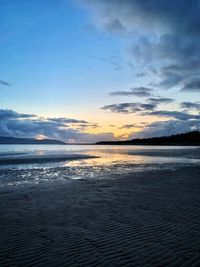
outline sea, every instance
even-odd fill
[[[0,145],[0,189],[7,187],[31,186],[43,183],[61,182],[67,182],[71,180],[82,179],[115,179],[115,175],[120,174],[125,174],[139,172],[147,172],[151,170],[162,170],[169,169],[176,170],[181,167],[200,166],[200,147],[196,146],[132,146],[104,145]]]

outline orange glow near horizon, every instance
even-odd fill
[[[130,135],[134,135],[134,133],[138,133],[144,130],[145,126],[143,126],[142,128],[142,123],[152,124],[155,121],[165,121],[166,119],[155,116],[138,116],[131,114],[124,114],[107,112],[100,110],[95,114],[93,113],[66,114],[39,114],[44,121],[47,118],[57,118],[55,117],[71,118],[71,119],[75,118],[79,120],[86,120],[90,124],[97,124],[98,126],[97,128],[88,126],[81,128],[79,124],[66,124],[66,126],[84,133],[92,134],[96,135],[106,133],[111,133],[116,139],[121,140],[129,139]],[[42,134],[38,134],[35,138],[39,140],[49,138]],[[128,125],[133,123],[136,127],[123,128],[124,125]],[[74,144],[74,139],[70,141]],[[137,127],[137,126],[141,126],[141,127]]]
[[[111,133],[113,134],[115,138],[123,140],[129,138],[129,136],[135,134],[133,133],[138,133],[144,130],[145,126],[137,127],[123,128],[123,126],[127,124],[127,125],[131,124],[140,125],[140,123],[145,123],[150,124],[154,122],[155,121],[166,121],[166,119],[160,118],[156,116],[157,117],[144,117],[138,116],[133,118],[133,114],[115,114],[114,113],[115,117],[113,120],[113,114],[110,113],[109,116],[106,116],[102,118],[98,117],[99,121],[96,123],[99,123],[99,127],[95,128],[89,127],[85,129],[81,130],[86,133],[93,134]],[[79,128],[75,125],[74,124],[73,128],[77,129]]]
[[[35,139],[39,140],[48,139],[48,137],[42,134],[37,134],[35,137]]]

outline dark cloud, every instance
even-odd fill
[[[100,109],[107,110],[108,110],[112,112],[119,113],[125,113],[123,114],[134,113],[144,111],[150,111],[155,109],[157,105],[158,104],[138,103],[117,103],[119,104],[106,105]]]
[[[183,75],[178,74],[173,72],[167,71],[169,72],[162,72],[161,78],[162,76],[162,81],[157,84],[156,86],[159,87],[169,89],[179,84],[183,79]]]
[[[182,91],[188,91],[195,92],[199,91],[200,69],[200,15],[200,5],[199,0],[175,0],[171,1],[167,0],[125,0],[121,1],[117,0],[83,0],[88,8],[92,10],[95,15],[96,22],[110,32],[128,34],[129,38],[133,42],[129,50],[129,54],[132,58],[133,65],[137,64],[138,68],[146,68],[146,72],[152,68],[157,69],[155,74],[161,81],[156,83],[159,87],[168,88],[176,86],[182,87]],[[195,76],[195,80],[191,81]]]
[[[47,118],[49,122],[50,121],[58,123],[62,123],[75,124],[79,123],[84,124],[88,124],[88,122],[84,120],[69,119],[67,118]]]
[[[145,125],[133,124],[126,124],[118,128],[121,129],[125,129],[138,128],[143,128],[144,126]]]
[[[165,33],[155,40],[156,39],[145,41],[144,43],[144,38],[139,38],[137,43],[132,45],[129,51],[131,56],[139,62],[141,62],[142,66],[146,65],[148,70],[153,66],[157,67],[157,72],[156,77],[160,79],[160,82],[157,82],[157,87],[169,89],[176,86],[182,86],[195,76],[198,79],[200,76],[200,67],[199,69],[200,53],[199,49],[200,43],[200,36],[182,35],[179,33],[173,31],[169,33]],[[194,91],[198,90],[188,86],[188,90]]]
[[[10,83],[7,82],[3,80],[0,80],[0,85],[9,86],[10,86]]]
[[[159,97],[161,98],[148,98],[147,101],[151,102],[149,103],[162,104],[166,104],[171,103],[175,100],[170,98],[165,98]]]
[[[4,109],[0,109],[0,121],[4,120],[13,119],[18,119],[33,118],[38,116],[31,114],[18,113],[12,110]]]
[[[141,131],[130,135],[129,137],[130,139],[135,138],[144,138],[153,137],[164,136],[181,133],[199,129],[200,123],[199,125],[199,120],[179,121],[181,120],[171,120],[167,121],[157,121],[150,124]]]
[[[94,142],[102,140],[114,140],[113,134],[111,133],[89,134],[82,131],[86,128],[94,128],[99,126],[95,123],[90,123],[84,120],[80,120],[67,118],[43,118],[32,114],[28,114],[18,113],[12,110],[0,109],[0,136],[7,136],[20,137],[33,138],[39,135],[46,136],[48,138],[62,140],[68,142],[74,141],[75,142]],[[75,125],[74,129],[71,125]]]
[[[197,78],[194,78],[184,84],[181,90],[185,92],[200,92],[200,77],[195,77]]]
[[[142,87],[133,87],[135,88],[131,88],[130,91],[115,91],[110,93],[111,96],[133,96],[144,97],[148,97],[152,96],[153,89],[152,88]]]
[[[180,104],[181,108],[188,109],[192,109],[200,111],[200,102],[183,102]]]
[[[155,0],[125,0],[121,1],[117,0],[84,0],[88,7],[93,8],[97,13],[98,18],[101,22],[104,27],[109,23],[117,21],[117,25],[121,25],[121,27],[126,28],[127,31],[135,27],[142,27],[145,29],[152,28],[171,28],[184,34],[191,32],[198,35],[200,31],[198,26],[200,22],[199,13],[199,0],[193,0],[188,4],[188,0],[176,0],[172,1],[164,0],[160,0],[159,2]]]
[[[156,101],[148,104],[140,103],[121,103],[103,106],[102,109],[112,111],[110,112],[128,114],[132,113],[136,113],[142,116],[156,116],[168,118],[173,118],[182,121],[194,120],[198,120],[200,119],[200,115],[192,114],[186,112],[176,111],[160,110],[156,110],[156,109],[159,104],[165,103],[168,101],[167,100],[162,102],[162,98],[161,101]],[[171,98],[169,101],[171,102]]]
[[[149,98],[147,98],[146,103],[133,102],[131,103],[120,103],[108,105],[103,106],[101,109],[106,110],[117,113],[122,113],[126,114],[131,113],[138,113],[142,116],[144,111],[149,112],[155,111],[158,105],[163,104],[167,104],[172,102],[174,100],[170,98],[165,98],[159,97],[155,98],[151,97]],[[146,89],[148,89],[147,87]]]
[[[170,118],[174,118],[178,120],[184,121],[191,120],[195,120],[193,119],[197,120],[200,119],[200,115],[189,114],[185,112],[175,111],[160,110],[158,111],[147,112],[143,113],[143,115],[154,116],[166,117]]]

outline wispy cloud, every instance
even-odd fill
[[[189,113],[177,111],[172,111],[162,110],[160,110],[158,111],[147,112],[142,115],[154,116],[157,116],[170,118],[174,118],[178,120],[184,121],[191,120],[198,120],[200,119],[200,115],[189,114]]]
[[[126,124],[118,128],[121,129],[126,129],[139,128],[144,128],[144,124]]]
[[[139,103],[134,102],[136,103],[122,103],[107,105],[104,106],[100,109],[107,110],[108,110],[112,112],[118,113],[122,113],[126,114],[131,113],[135,113],[137,112],[154,110],[156,108],[157,104]]]
[[[0,121],[17,119],[23,119],[32,118],[36,118],[37,116],[33,114],[29,114],[19,113],[15,111],[6,109],[0,109]]]
[[[10,86],[10,83],[7,82],[3,80],[0,80],[0,85],[6,86]]]
[[[111,96],[131,96],[144,97],[148,97],[153,96],[153,91],[155,91],[151,88],[143,87],[133,87],[135,88],[130,88],[130,90],[128,91],[115,91],[110,93]]]
[[[200,77],[195,77],[197,78],[194,78],[189,81],[185,82],[181,90],[184,92],[200,92]]]
[[[191,109],[195,110],[200,111],[200,102],[183,102],[180,104],[181,108],[187,109]]]
[[[156,97],[158,98],[148,98],[147,101],[151,103],[158,104],[166,104],[171,103],[175,100],[170,98]]]

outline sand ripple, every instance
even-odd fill
[[[199,177],[200,171],[199,167],[181,168],[177,170],[143,172],[116,176],[114,180],[107,179],[101,180],[72,180],[67,184],[57,184],[49,187],[41,186],[14,190],[6,189],[0,193],[0,219],[1,223],[0,230],[0,266],[200,266],[200,181]]]

